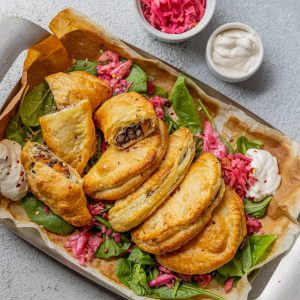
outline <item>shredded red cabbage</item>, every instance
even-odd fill
[[[147,93],[148,95],[152,95],[155,91],[155,86],[153,80],[149,79],[147,82]]]
[[[195,27],[200,21],[203,17],[206,9],[206,0],[141,0],[143,14],[146,19],[151,26],[165,33],[178,34],[185,32]]]
[[[105,207],[104,203],[100,202],[101,203],[92,204],[88,204],[88,208],[92,216],[96,216],[100,214],[105,208]]]
[[[213,129],[212,125],[209,121],[205,120],[204,123],[204,129],[203,133],[200,137],[204,138],[203,139],[203,152],[208,152],[213,154],[220,159],[221,159],[225,156],[227,151],[226,146],[222,142],[217,132]]]
[[[132,60],[120,61],[118,54],[108,50],[104,51],[98,59],[99,64],[97,67],[98,77],[107,82],[113,90],[113,94],[116,95],[122,93],[127,92],[130,85],[124,78],[129,74],[132,66]]]

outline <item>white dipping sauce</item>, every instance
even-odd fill
[[[256,201],[260,201],[267,196],[273,195],[277,190],[281,182],[281,177],[279,174],[279,170],[277,160],[271,153],[265,150],[255,149],[250,149],[246,152],[246,156],[252,159],[251,166],[254,170],[253,175],[258,181],[248,189],[247,197],[252,198]]]
[[[28,188],[25,171],[20,159],[21,153],[21,146],[16,142],[7,139],[3,139],[5,140],[0,141],[0,193],[5,197],[13,201],[17,201],[21,199],[27,194]]]
[[[252,69],[256,66],[258,62],[259,56],[261,50],[259,46],[258,35],[254,32],[249,32],[245,30],[239,29],[230,29],[219,33],[215,38],[212,44],[212,51],[211,56],[214,63],[217,69],[226,76],[239,76],[244,75],[252,71]]]

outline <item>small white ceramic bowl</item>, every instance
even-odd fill
[[[214,31],[211,35],[208,41],[206,49],[206,61],[209,68],[214,75],[220,79],[224,81],[231,82],[239,82],[244,81],[250,78],[260,67],[263,61],[264,51],[262,40],[254,29],[248,25],[242,23],[236,22],[231,22],[233,23],[228,23],[221,26]],[[258,59],[256,64],[251,70],[251,71],[243,75],[237,76],[225,74],[215,65],[211,56],[212,52],[212,48],[214,40],[218,34],[222,32],[231,29],[240,29],[252,33],[256,34],[258,46],[260,50]]]
[[[197,25],[192,29],[183,33],[179,34],[171,34],[162,32],[158,30],[151,26],[145,18],[142,11],[141,4],[141,0],[132,0],[134,9],[137,15],[140,22],[144,27],[144,28],[158,39],[162,41],[172,43],[181,42],[191,38],[203,30],[208,24],[212,18],[215,10],[216,0],[207,0],[205,13],[203,17]]]

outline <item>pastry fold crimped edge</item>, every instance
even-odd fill
[[[65,163],[44,146],[36,143],[27,142],[22,150],[21,157],[22,164],[24,165],[28,184],[33,195],[51,208],[55,213],[74,226],[83,226],[88,224],[92,219],[92,218],[87,207],[87,201],[82,186],[82,180],[77,172],[69,165]],[[45,149],[50,155],[54,159],[64,164],[70,172],[70,178],[65,177],[62,173],[56,171],[45,163],[35,159],[34,154],[35,151],[40,151],[37,149]]]
[[[153,163],[152,160],[148,168],[141,169],[134,173],[128,178],[122,180],[122,182],[118,182],[111,185],[106,188],[103,186],[100,188],[97,187],[97,183],[101,181],[101,176],[98,176],[97,172],[97,164],[100,163],[101,159],[95,165],[84,178],[84,192],[94,199],[103,200],[115,200],[125,196],[126,195],[131,192],[140,185],[159,167],[168,148],[169,143],[169,139],[168,132],[167,128],[163,121],[158,120],[157,125],[157,131],[152,134],[159,134],[159,144],[155,152],[155,157],[153,157]],[[119,157],[122,161],[122,152],[127,151],[130,147],[125,150],[118,150],[110,149],[119,153],[120,153]],[[131,146],[135,148],[138,143]],[[151,138],[150,136],[144,139]],[[144,165],[145,162],[140,162]],[[139,141],[143,143],[143,140]]]
[[[247,234],[246,225],[245,213],[244,213],[242,200],[233,189],[226,185],[226,190],[219,206],[214,210],[211,220],[201,232],[195,237],[182,247],[172,252],[171,252],[156,256],[157,261],[165,267],[173,271],[180,273],[193,275],[196,274],[204,274],[209,273],[224,265],[232,259],[236,253],[240,244]],[[223,224],[228,228],[217,231],[219,235],[224,235],[226,245],[223,245],[222,237],[218,236],[206,236],[205,233],[211,228],[216,226],[214,222],[218,222],[218,218],[220,215],[223,220]],[[218,248],[215,252],[210,247],[214,247]],[[221,238],[221,242],[215,240]],[[211,246],[211,244],[216,244],[215,246]]]
[[[159,168],[142,186],[126,197],[118,200],[113,208],[109,212],[109,220],[113,228],[118,231],[123,232],[127,231],[139,225],[158,208],[161,204],[171,193],[183,179],[191,164],[195,154],[195,142],[192,134],[190,130],[186,128],[180,128],[171,135],[170,138],[169,147],[164,160]]]
[[[111,98],[101,105],[99,109],[94,114],[94,119],[96,124],[103,132],[105,139],[108,144],[113,145],[119,149],[124,149],[149,135],[156,129],[157,119],[152,103],[136,92],[130,92],[118,95]],[[147,128],[143,128],[143,135],[133,140],[130,140],[121,146],[116,142],[116,136],[124,130],[122,129],[139,123],[145,123]]]

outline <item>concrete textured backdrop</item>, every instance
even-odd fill
[[[300,101],[299,97],[300,93],[300,40],[299,36],[300,24],[300,1],[290,0],[283,1],[277,0],[264,1],[260,0],[245,1],[231,0],[218,1],[214,17],[208,27],[196,37],[189,41],[179,44],[165,44],[154,39],[139,25],[129,0],[52,0],[45,1],[34,0],[1,0],[0,5],[0,17],[11,15],[15,15],[27,18],[46,28],[48,23],[57,12],[66,7],[73,7],[88,15],[116,36],[145,50],[187,72],[222,92],[246,107],[300,143]],[[75,274],[34,248],[3,227],[0,227],[0,299],[6,300],[15,299],[45,299],[49,300],[64,299],[117,299],[101,288]],[[234,21],[238,21],[246,23],[254,27],[262,37],[265,49],[265,57],[261,69],[250,79],[244,83],[234,84],[225,83],[217,79],[211,74],[206,65],[204,56],[205,48],[209,36],[219,25]],[[0,105],[9,91],[20,75],[21,69],[21,59],[19,59],[10,71],[0,86]]]

